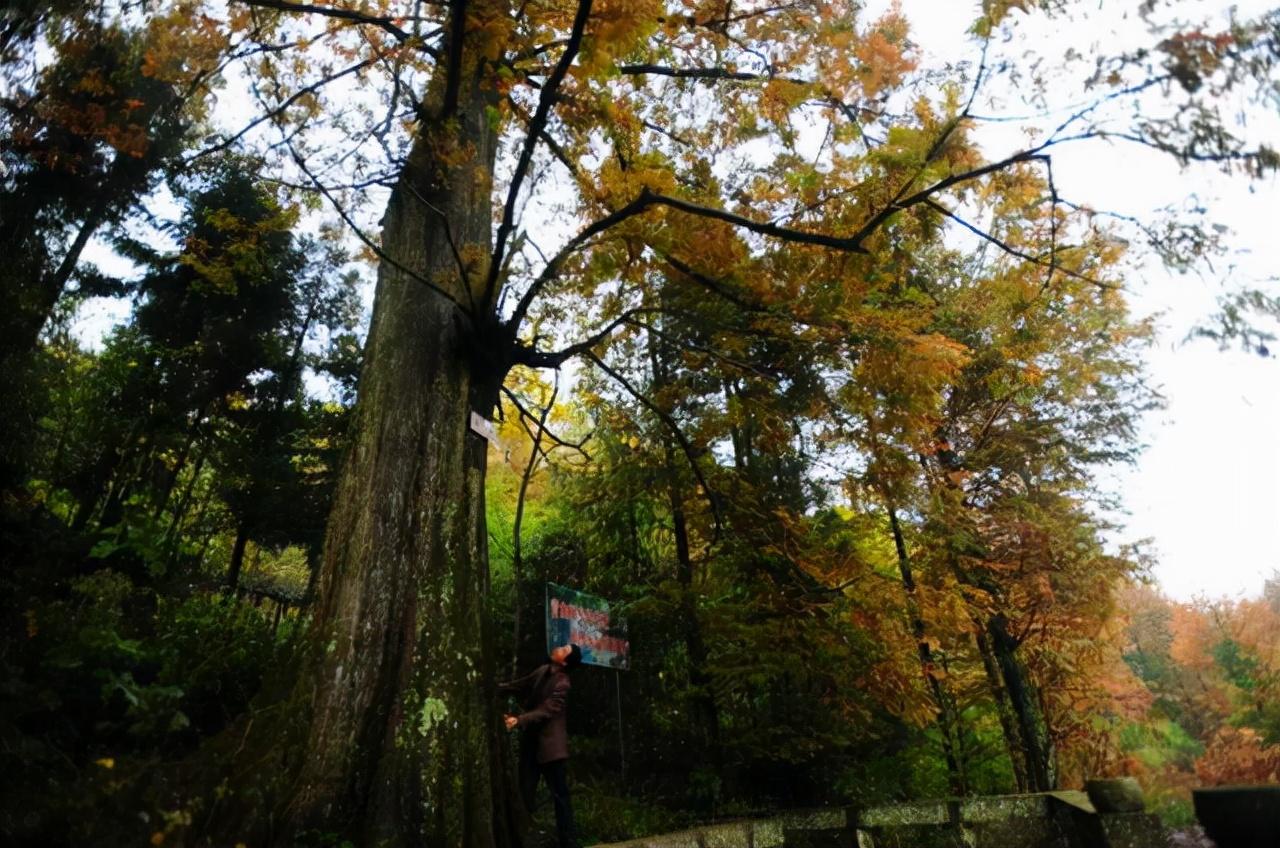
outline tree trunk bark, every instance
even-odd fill
[[[1008,697],[990,643],[980,621],[975,621],[978,627],[975,631],[975,641],[981,657],[990,693],[996,707],[1011,764],[1016,790],[1020,793],[1031,791],[1028,778],[1026,753]]]
[[[1030,789],[1036,792],[1046,792],[1057,789],[1052,747],[1043,716],[1037,704],[1033,685],[1015,652],[1018,643],[1009,632],[1003,615],[995,615],[988,624],[988,632],[992,638],[993,648],[1018,725],[1024,748]]]
[[[243,563],[244,555],[249,536],[249,529],[247,523],[241,522],[237,528],[237,534],[233,546],[226,581],[226,589],[228,598],[234,598],[239,586],[239,581]]]
[[[484,500],[487,442],[468,428],[471,411],[491,415],[506,366],[491,356],[498,341],[481,335],[489,321],[473,321],[422,280],[444,287],[462,307],[484,298],[471,284],[484,279],[484,267],[463,280],[458,255],[488,255],[491,248],[491,180],[497,138],[485,114],[494,94],[465,79],[460,85],[457,114],[425,121],[383,219],[383,252],[371,328],[365,351],[352,443],[337,488],[327,530],[308,654],[293,699],[310,710],[280,844],[290,844],[294,834],[312,829],[349,834],[358,844],[388,846],[418,845],[486,848],[510,843],[513,817],[507,806],[505,751],[494,692],[494,655],[486,618],[487,552]],[[477,303],[476,313],[491,316],[492,303]]]

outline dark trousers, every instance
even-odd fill
[[[536,805],[536,790],[540,779],[545,779],[552,796],[558,837],[560,848],[576,848],[573,818],[566,775],[567,760],[558,760],[545,763],[537,763],[536,757],[525,754],[522,758],[520,774],[520,790],[527,809],[531,815]]]

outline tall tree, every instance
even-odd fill
[[[495,671],[491,637],[486,632],[485,442],[468,428],[471,414],[492,415],[505,375],[515,363],[548,369],[579,355],[601,368],[595,349],[644,308],[648,270],[681,269],[681,280],[798,331],[802,320],[873,302],[894,277],[878,270],[906,235],[929,234],[960,218],[957,205],[978,185],[1001,191],[998,176],[1020,165],[1044,166],[1056,144],[1104,134],[1084,110],[1051,134],[1004,158],[986,161],[966,138],[974,101],[949,86],[936,98],[903,94],[914,64],[900,15],[862,24],[851,3],[720,5],[574,3],[541,5],[465,0],[439,5],[316,6],[276,0],[240,0],[218,19],[228,31],[261,47],[254,90],[264,112],[222,144],[259,141],[283,153],[282,179],[309,182],[354,222],[343,198],[380,182],[392,185],[379,238],[361,234],[380,262],[352,445],[331,515],[309,653],[294,694],[303,723],[276,838],[323,825],[387,844],[501,845],[507,843],[512,817],[502,791],[502,738],[487,685]],[[1270,65],[1248,63],[1275,50],[1260,28],[1243,26],[1224,41],[1186,38],[1121,62],[1100,102],[1120,101],[1174,79],[1180,105],[1206,102],[1189,77],[1212,70],[1230,85],[1269,74]],[[1210,113],[1214,133],[1176,119],[1143,123],[1133,140],[1181,156],[1274,167],[1274,157],[1245,147]],[[519,216],[552,180],[572,197],[566,207],[589,223],[543,260]],[[548,349],[550,323],[586,301],[601,321],[576,342]],[[797,123],[812,117],[832,135],[815,160],[801,154]],[[1057,265],[1053,237],[1025,257],[1038,265]],[[992,4],[978,29],[989,31],[1011,4]],[[339,166],[354,176],[335,185],[328,177]],[[360,82],[358,95],[325,96]],[[904,109],[885,107],[900,93]]]

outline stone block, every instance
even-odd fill
[[[883,828],[910,825],[945,825],[953,820],[947,801],[917,801],[866,808],[860,811],[857,816],[857,826],[869,828]]]
[[[1145,810],[1145,803],[1141,787],[1136,780],[1130,777],[1086,780],[1085,790],[1094,808],[1100,813],[1124,813],[1141,812]]]
[[[719,825],[707,826],[699,829],[698,834],[701,840],[700,848],[753,848],[753,828],[751,822],[732,822]]]

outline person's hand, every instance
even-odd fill
[[[507,731],[514,730],[518,724],[518,720],[516,716],[507,713],[504,717],[504,721]]]

